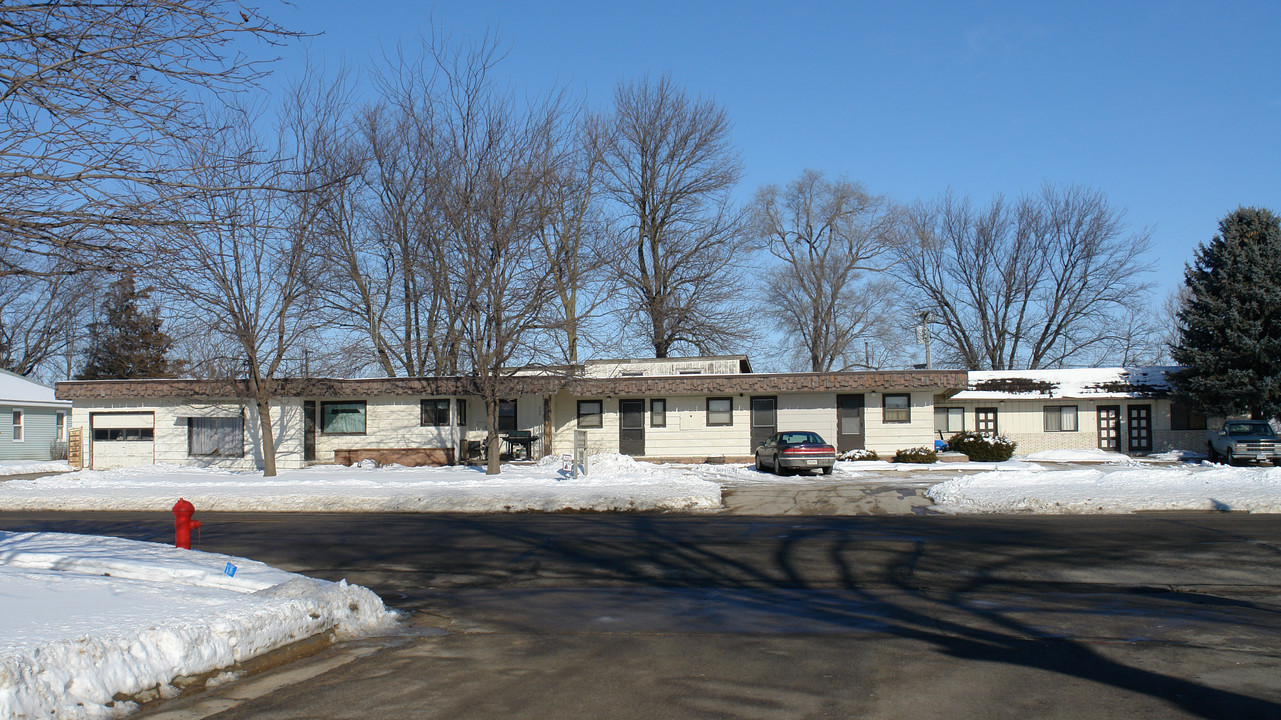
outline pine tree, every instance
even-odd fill
[[[86,364],[77,379],[86,380],[158,378],[176,377],[182,370],[183,363],[168,359],[174,341],[162,331],[158,307],[145,311],[138,306],[150,297],[150,289],[137,289],[132,275],[127,274],[112,283],[102,304],[103,319],[90,323],[88,328],[92,343],[85,353]]]
[[[1184,271],[1189,297],[1179,314],[1179,338],[1171,350],[1174,360],[1185,367],[1174,375],[1174,400],[1209,414],[1221,416],[1249,413],[1254,420],[1281,417],[1281,226],[1276,215],[1262,208],[1240,208],[1220,221],[1218,235],[1197,250],[1194,264]]]

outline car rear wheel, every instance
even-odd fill
[[[1218,463],[1220,459],[1219,455],[1213,444],[1214,443],[1207,443],[1208,455],[1208,460],[1212,463]]]
[[[777,455],[774,455],[774,466],[776,474],[780,476],[788,476],[792,474],[791,469],[782,466]]]
[[[754,469],[759,472],[764,472],[764,468],[762,465],[759,455],[754,455]]]
[[[834,471],[834,466],[827,466],[822,468],[822,473],[825,475],[832,475]]]

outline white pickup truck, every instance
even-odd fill
[[[1230,464],[1271,461],[1275,464],[1281,464],[1281,440],[1268,422],[1262,421],[1231,420],[1225,422],[1221,428],[1206,431],[1209,458],[1213,462],[1225,461]]]

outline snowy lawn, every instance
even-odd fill
[[[0,461],[0,477],[7,476],[41,473],[62,473],[69,472],[71,468],[67,461],[7,460],[9,461]]]
[[[987,472],[953,479],[931,486],[926,494],[935,504],[935,509],[951,513],[993,513],[1012,512],[1057,513],[1122,513],[1139,511],[1190,510],[1244,511],[1272,513],[1281,512],[1281,467],[1232,467],[1211,464],[1151,465],[1133,464],[1118,468],[1074,468]]]
[[[113,538],[50,533],[0,533],[0,699],[0,718],[104,718],[124,716],[138,707],[132,700],[114,700],[173,695],[175,678],[206,674],[320,633],[352,636],[376,632],[394,624],[394,618],[375,594],[365,588],[307,578],[246,559]],[[234,575],[227,574],[228,562],[235,566]]]
[[[258,472],[238,472],[160,465],[105,471],[82,471],[35,479],[0,482],[0,510],[99,510],[168,511],[180,496],[193,503],[198,511],[474,512],[589,510],[707,510],[721,507],[720,484],[700,477],[687,466],[659,466],[620,455],[600,455],[590,458],[591,475],[573,479],[558,457],[549,457],[534,465],[504,465],[500,475],[488,476],[477,467],[351,467],[323,465],[300,470],[284,470],[271,479]]]

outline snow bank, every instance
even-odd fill
[[[1128,456],[1120,453],[1110,452],[1099,449],[1055,449],[1036,452],[1021,456],[1022,460],[1033,462],[1078,463],[1129,463],[1134,461]]]
[[[940,511],[958,513],[1032,512],[1041,513],[1120,513],[1147,510],[1225,510],[1276,513],[1281,511],[1281,468],[1233,468],[1207,464],[1203,465],[1138,467],[1113,470],[1079,469],[1052,472],[1022,471],[990,472],[953,479],[931,486],[926,493]]]
[[[82,471],[31,480],[16,480],[0,483],[0,510],[116,510],[168,512],[179,496],[191,501],[199,511],[448,512],[674,510],[716,509],[721,506],[720,485],[700,478],[687,468],[638,462],[628,456],[604,454],[589,458],[590,474],[573,479],[556,456],[534,465],[503,465],[501,475],[486,476],[482,467],[316,466],[301,470],[284,470],[271,479],[258,472],[241,472],[168,465],[154,465],[105,471]]]
[[[176,677],[206,674],[317,634],[332,631],[343,637],[370,633],[389,627],[395,620],[376,595],[365,588],[317,580],[279,570],[251,560],[120,539],[48,533],[0,533],[0,634],[6,645],[0,652],[0,717],[110,718],[123,716],[136,709],[136,703],[113,698],[175,693],[171,683]],[[223,572],[228,562],[237,567],[233,578]]]
[[[0,477],[6,476],[42,473],[59,473],[68,472],[72,469],[66,460],[56,461],[11,460],[9,461],[0,461]]]

